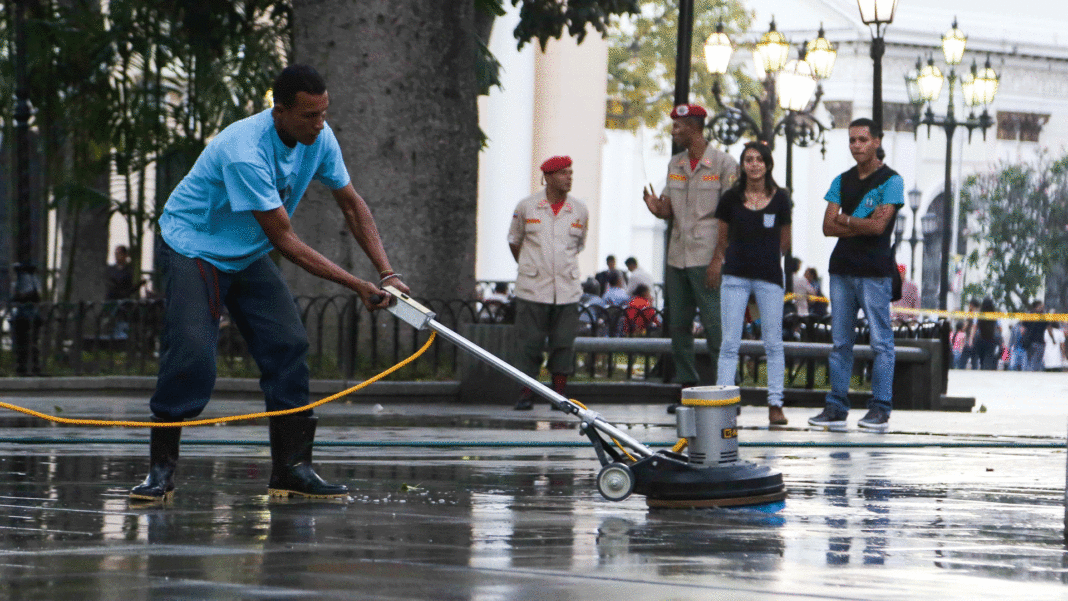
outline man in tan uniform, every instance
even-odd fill
[[[699,380],[694,357],[693,320],[698,309],[714,371],[717,364],[721,337],[719,294],[717,290],[706,288],[705,283],[718,233],[714,215],[722,192],[728,188],[737,176],[738,164],[729,155],[712,147],[704,137],[703,132],[707,113],[703,107],[692,105],[678,105],[671,113],[673,143],[687,149],[671,158],[665,189],[658,197],[651,188],[644,193],[644,200],[651,213],[662,219],[672,219],[665,274],[665,295],[669,316],[673,355],[676,367],[676,380],[683,388],[697,384]],[[674,413],[676,403],[668,407],[668,413]]]
[[[547,367],[552,375],[552,387],[559,394],[564,395],[568,374],[573,373],[574,358],[573,347],[579,324],[578,303],[582,294],[577,256],[584,247],[588,229],[588,210],[583,202],[569,195],[573,174],[571,157],[557,156],[545,161],[541,166],[546,188],[520,201],[514,212],[508,236],[509,247],[519,265],[515,291],[516,301],[515,331],[517,339],[516,368],[535,378],[539,375],[547,339],[549,354]],[[529,388],[524,388],[514,409],[528,410],[533,408],[533,394]]]

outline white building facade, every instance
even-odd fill
[[[633,132],[604,129],[606,43],[595,34],[577,47],[571,39],[552,43],[545,54],[534,44],[517,53],[511,34],[517,18],[514,10],[496,24],[490,46],[504,67],[503,87],[480,102],[480,121],[490,141],[480,163],[478,263],[475,276],[485,280],[511,280],[516,268],[503,238],[516,201],[537,188],[537,164],[551,154],[571,154],[577,163],[574,192],[592,208],[589,242],[580,262],[584,277],[603,268],[605,255],[633,256],[658,279],[662,273],[665,226],[649,214],[641,199],[642,187],[652,183],[658,192],[664,184],[670,148],[667,118],[662,129]],[[952,189],[956,198],[960,183],[971,174],[990,171],[1001,161],[1029,161],[1046,148],[1056,156],[1068,151],[1068,33],[1068,14],[1039,2],[1021,3],[1007,16],[1002,2],[975,0],[964,7],[941,0],[899,0],[894,22],[886,29],[886,53],[882,61],[886,162],[904,177],[906,189],[919,189],[921,202],[915,218],[940,210],[944,185],[946,141],[942,128],[914,130],[903,76],[914,67],[918,56],[932,56],[943,71],[948,72],[940,50],[941,36],[956,19],[968,38],[968,47],[956,73],[963,75],[974,59],[981,66],[988,57],[1001,78],[999,92],[989,111],[997,122],[985,135],[959,127],[953,140]],[[823,197],[833,177],[852,166],[845,127],[851,119],[872,115],[871,35],[853,0],[752,0],[744,4],[754,12],[753,29],[743,42],[757,39],[774,15],[778,28],[794,46],[814,37],[821,24],[839,52],[833,75],[822,83],[824,95],[815,115],[832,128],[826,134],[826,158],[815,148],[793,148],[794,255],[823,274],[836,240],[822,236]],[[941,237],[930,234],[918,245],[913,259],[908,243],[915,217],[906,202],[904,240],[898,245],[898,261],[913,269],[928,308],[936,304]],[[785,180],[785,138],[776,139],[774,175],[781,185]],[[953,278],[955,290],[980,274],[965,272]],[[967,116],[958,86],[955,93],[958,119]],[[934,113],[945,115],[947,94],[944,88]],[[738,49],[733,61],[750,62],[749,51]],[[965,254],[954,235],[952,255]],[[693,69],[705,68],[699,56],[694,55]],[[960,305],[951,291],[950,307]],[[741,144],[724,150],[736,155]],[[587,177],[594,168],[599,177]]]

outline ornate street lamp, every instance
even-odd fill
[[[900,242],[905,230],[906,217],[903,213],[898,213],[895,219],[895,223],[894,234],[895,234],[894,245],[895,253],[897,247]],[[895,264],[896,262],[896,255],[895,257]]]
[[[754,55],[766,74],[777,73],[782,70],[788,59],[790,46],[783,34],[777,31],[773,16],[769,29],[756,44],[754,51]]]
[[[14,183],[16,218],[15,263],[13,267],[15,275],[14,289],[11,298],[17,305],[11,317],[12,333],[12,344],[16,360],[16,373],[21,376],[30,375],[40,375],[39,350],[37,342],[40,320],[36,304],[41,300],[41,286],[33,256],[33,224],[30,182],[30,148],[29,122],[32,115],[29,99],[29,86],[27,66],[26,13],[28,2],[16,1],[14,5],[14,50],[15,108],[14,112],[15,132],[15,171]]]
[[[921,69],[917,79],[917,83],[920,99],[924,102],[929,103],[938,100],[945,78],[939,68],[933,63],[933,58],[929,58],[928,64]]]
[[[873,98],[872,119],[882,129],[883,121],[882,81],[882,58],[885,53],[885,28],[893,21],[897,0],[857,0],[862,22],[871,28],[873,38],[870,55],[873,61]]]
[[[918,93],[918,98],[909,97],[919,109],[925,102],[928,108],[922,118],[915,125],[927,125],[929,137],[931,126],[943,127],[946,135],[946,150],[942,213],[938,222],[942,232],[940,265],[939,308],[946,310],[949,285],[949,262],[953,208],[952,181],[951,175],[953,134],[958,126],[967,128],[970,138],[973,130],[980,129],[985,140],[986,131],[994,122],[985,107],[993,101],[998,87],[998,76],[988,64],[981,72],[973,66],[972,72],[962,78],[958,78],[954,67],[962,61],[967,42],[967,38],[954,21],[952,28],[942,36],[942,49],[946,62],[949,66],[947,113],[943,116],[936,116],[931,106],[939,97],[946,78],[935,64],[933,58],[929,58],[926,66],[921,68],[915,78],[915,87]],[[954,93],[957,79],[961,79],[962,93],[966,104],[971,107],[983,105],[985,110],[976,118],[973,111],[965,120],[958,120],[955,115]],[[906,74],[906,87],[913,85]],[[924,223],[925,233],[928,224]]]
[[[707,70],[712,74],[718,75],[722,75],[726,74],[734,48],[733,44],[730,39],[724,32],[724,24],[721,22],[717,24],[716,31],[708,37],[704,46],[705,61]]]
[[[813,73],[816,79],[828,79],[832,73],[837,54],[836,50],[826,37],[822,22],[817,37],[817,38],[806,44],[805,60],[812,66]]]
[[[802,111],[809,103],[817,87],[817,83],[812,66],[805,60],[790,60],[778,74],[776,78],[776,93],[778,97],[779,105],[782,109],[789,111]]]
[[[769,29],[754,46],[753,55],[757,72],[765,74],[763,95],[753,97],[761,115],[759,123],[751,117],[747,105],[748,99],[740,98],[727,103],[721,96],[720,76],[714,79],[712,91],[716,101],[723,110],[710,120],[710,132],[715,139],[728,146],[735,144],[747,133],[751,133],[774,149],[774,137],[783,133],[786,138],[786,189],[792,189],[792,146],[807,147],[823,141],[826,128],[811,114],[823,93],[818,81],[831,75],[836,55],[835,47],[826,39],[822,25],[816,41],[803,45],[799,59],[788,61],[789,45],[772,20]],[[721,76],[726,73],[734,47],[720,24],[715,32],[709,37],[704,46],[706,67],[711,74]],[[776,106],[785,111],[785,116],[775,124],[774,117]],[[787,292],[792,291],[792,278],[786,278]],[[786,265],[793,261],[787,252]]]
[[[917,213],[922,201],[922,192],[915,187],[908,192],[908,201],[913,217],[912,229],[911,236],[908,240],[910,247],[910,280],[915,281],[915,249],[919,239],[917,232],[919,228],[917,217]]]

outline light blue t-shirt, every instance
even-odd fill
[[[351,182],[337,140],[327,124],[312,145],[297,144],[291,149],[281,141],[275,129],[271,109],[231,124],[210,141],[190,171],[170,195],[160,219],[162,237],[171,248],[183,255],[208,261],[222,271],[233,272],[244,269],[274,248],[251,211],[268,211],[284,205],[290,218],[313,178],[335,191]]]

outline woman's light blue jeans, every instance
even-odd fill
[[[761,329],[767,360],[768,406],[782,407],[783,403],[784,377],[785,367],[782,328],[784,297],[784,288],[762,280],[723,275],[720,290],[722,337],[717,374],[717,386],[734,385],[738,363],[738,355],[744,323],[745,310],[751,294],[755,295],[760,313]]]

